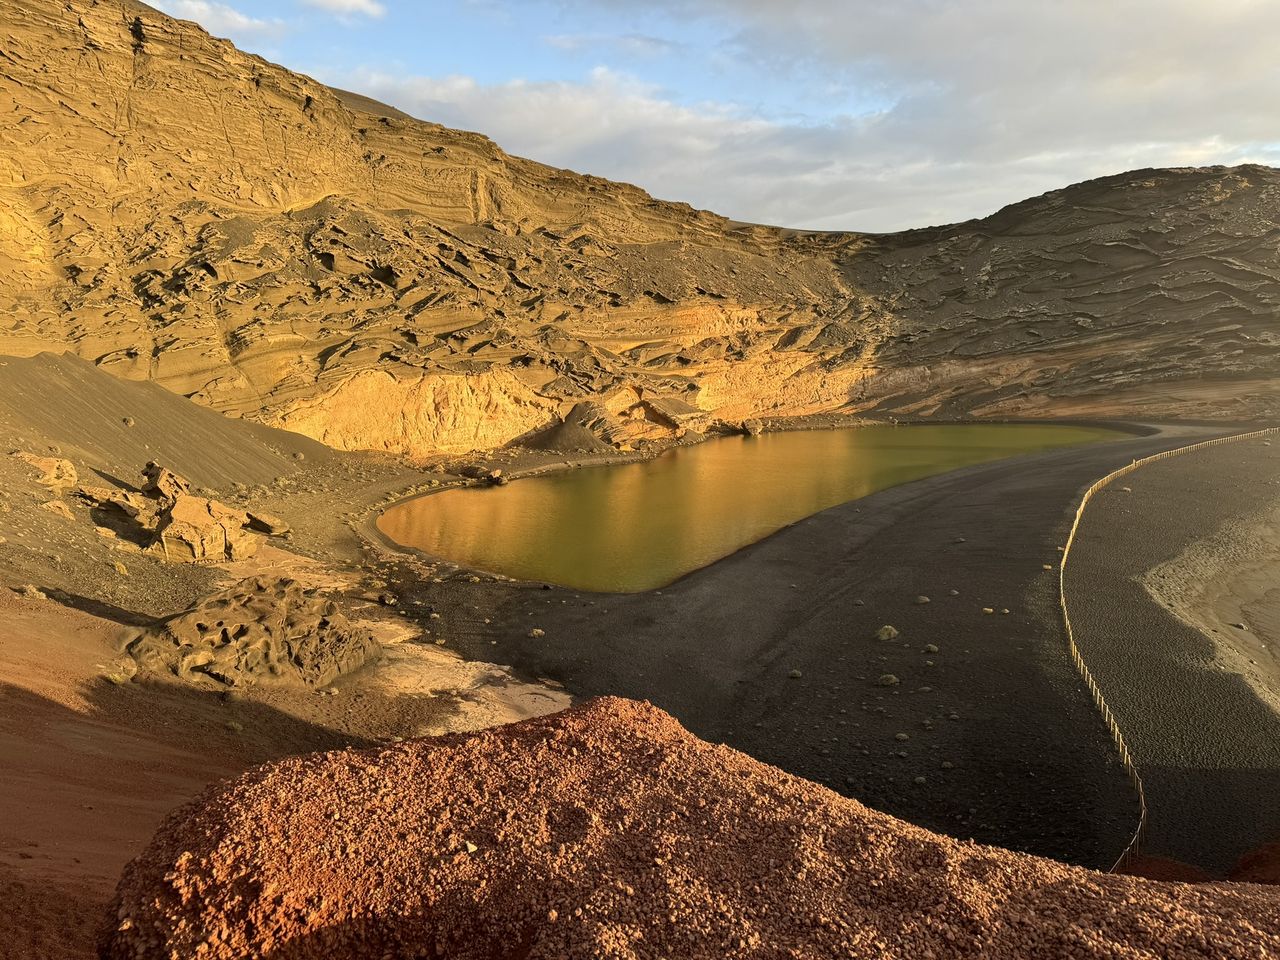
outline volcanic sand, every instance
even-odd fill
[[[527,676],[553,678],[577,696],[617,695],[653,701],[704,739],[721,742],[929,829],[1097,867],[1111,866],[1137,823],[1136,800],[1116,758],[1114,747],[1065,652],[1054,566],[1078,497],[1099,476],[1132,459],[1207,435],[1196,427],[986,464],[894,488],[809,518],[656,592],[628,595],[591,594],[535,584],[463,581],[464,570],[435,585],[412,557],[387,553],[380,569],[400,596],[429,598],[452,645],[467,655],[510,663]],[[875,639],[886,623],[900,632],[891,642]],[[886,673],[899,678],[895,687],[877,685]]]
[[[1280,675],[1275,654],[1280,568],[1275,520],[1280,503],[1280,446],[1243,440],[1196,451],[1145,466],[1102,491],[1088,507],[1067,570],[1066,587],[1077,640],[1125,734],[1145,784],[1151,815],[1145,849],[1223,875],[1242,854],[1280,838],[1280,710]]]

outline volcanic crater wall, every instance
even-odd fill
[[[154,381],[220,411],[298,430],[335,446],[420,454],[493,446],[555,421],[575,404],[623,388],[727,420],[838,409],[897,415],[1173,415],[1259,418],[1277,412],[1277,172],[1266,168],[1145,171],[1084,184],[1015,205],[983,221],[893,235],[819,234],[739,224],[620,184],[511,157],[483,136],[446,129],[280,68],[132,0],[10,0],[0,10],[0,101],[8,118],[0,129],[0,352],[71,351],[121,377]]]

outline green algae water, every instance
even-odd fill
[[[953,425],[873,426],[839,430],[787,432],[751,437],[728,437],[674,450],[650,461],[578,469],[515,480],[506,486],[455,488],[394,505],[378,521],[379,529],[392,541],[458,564],[522,580],[543,581],[588,591],[637,592],[657,588],[815,513],[889,487],[961,467],[1031,452],[1114,439],[1117,431],[1069,425],[1013,424],[959,424]]]

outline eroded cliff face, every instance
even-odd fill
[[[1083,185],[1010,208],[985,221],[885,237],[802,233],[740,224],[618,184],[510,157],[484,137],[441,128],[284,70],[131,0],[9,0],[0,11],[0,279],[0,352],[71,351],[122,377],[151,380],[224,412],[289,427],[337,446],[422,454],[495,446],[554,422],[576,404],[625,391],[646,401],[620,413],[631,419],[668,402],[702,412],[697,423],[838,409],[916,415],[1121,414],[1260,416],[1276,413],[1276,173],[1265,169],[1153,172]]]
[[[1138,171],[1080,184],[1014,205],[986,219],[954,226],[881,237],[845,261],[850,282],[872,288],[893,313],[893,333],[879,344],[878,358],[885,373],[874,386],[882,408],[923,415],[963,412],[975,415],[1114,415],[1241,419],[1280,416],[1280,173],[1264,166]]]

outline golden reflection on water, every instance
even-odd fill
[[[517,480],[506,486],[452,489],[395,505],[378,520],[378,527],[393,541],[463,565],[524,580],[539,580],[591,591],[636,592],[662,586],[814,513],[901,483],[972,464],[1035,451],[1114,438],[1116,431],[1076,426],[1016,424],[875,427],[829,431],[807,431],[724,438],[670,452],[652,461],[581,469]]]

